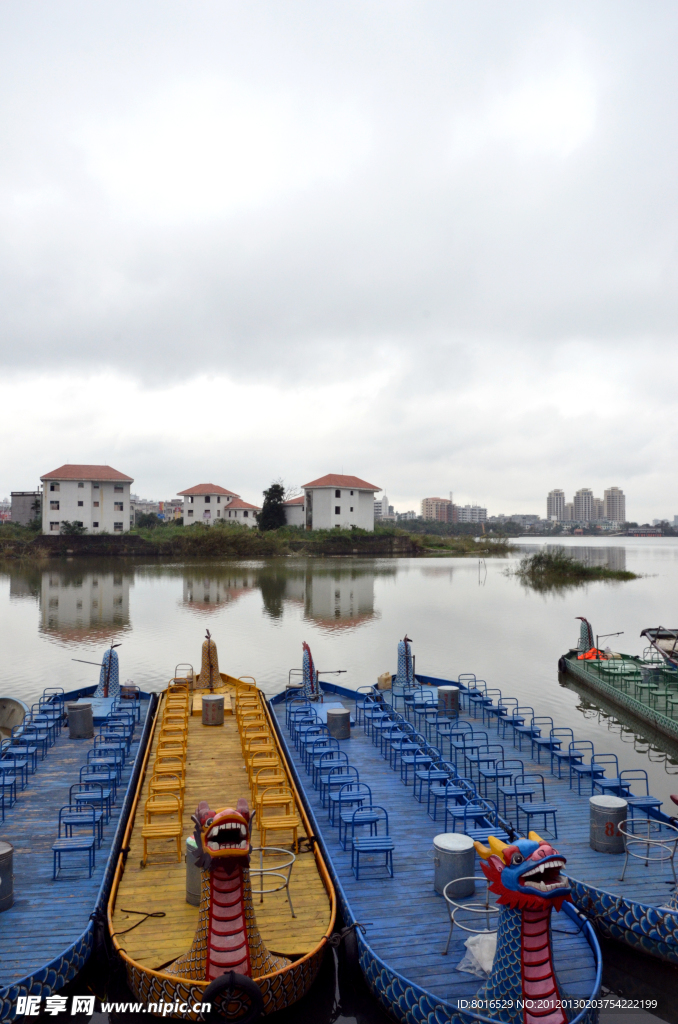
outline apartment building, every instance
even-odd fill
[[[40,477],[43,486],[42,505],[42,533],[47,534],[60,534],[62,522],[75,522],[84,527],[88,533],[124,533],[130,530],[130,486],[134,479],[106,465],[66,464]]]

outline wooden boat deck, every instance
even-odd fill
[[[132,829],[128,859],[117,892],[113,926],[127,955],[146,968],[157,969],[167,965],[190,948],[198,922],[198,908],[185,901],[186,869],[184,859],[177,863],[175,840],[166,841],[168,853],[163,855],[159,841],[149,842],[149,859],[145,868],[141,868],[142,840],[139,826]],[[235,806],[239,797],[245,797],[252,802],[235,716],[226,712],[223,726],[202,726],[201,716],[193,714],[189,720],[182,840],[182,850],[188,836],[193,835],[194,825],[191,819],[200,801],[206,800],[214,810]],[[331,911],[329,899],[311,852],[300,852],[292,870],[290,890],[296,916],[292,918],[285,891],[264,896],[264,903],[254,903],[260,933],[269,949],[290,956],[304,955],[320,943],[330,923]],[[149,764],[136,814],[136,826],[143,822],[143,808],[148,795],[152,765],[158,740],[157,732],[153,738]],[[289,845],[292,837],[281,833],[275,835],[275,846]],[[253,848],[261,844],[256,824],[252,836]],[[144,913],[160,913],[166,917],[142,919]],[[125,935],[120,934],[141,920],[141,924]],[[158,713],[161,718],[165,699],[162,697]],[[303,825],[299,831],[300,843],[305,834]]]
[[[137,723],[130,753],[127,757],[111,819],[105,827],[102,846],[96,850],[96,865],[91,878],[87,877],[86,854],[64,856],[58,879],[54,882],[52,845],[57,837],[59,808],[68,804],[70,786],[79,781],[79,772],[94,742],[90,739],[71,740],[65,727],[43,760],[38,760],[37,772],[29,777],[25,790],[18,789],[18,802],[10,809],[6,808],[6,820],[1,826],[0,837],[14,846],[14,906],[0,914],[0,986],[10,985],[35,972],[68,949],[86,929],[102,882],[141,735],[148,704],[147,700],[141,704],[141,725]]]
[[[333,865],[357,920],[366,925],[366,939],[377,955],[406,978],[451,1003],[474,995],[482,982],[478,977],[454,970],[466,951],[463,944],[468,935],[455,928],[448,956],[442,956],[449,929],[449,919],[444,901],[433,889],[433,838],[444,830],[440,820],[435,823],[412,794],[412,785],[405,787],[398,772],[392,771],[361,726],[353,727],[351,738],[340,743],[360,773],[360,780],[371,786],[374,803],[385,807],[389,815],[390,833],[395,839],[393,880],[382,871],[372,873],[361,857],[361,878],[357,881],[351,869],[351,851],[344,851],[338,841],[338,828],[330,827],[327,814],[291,742],[285,726],[285,704],[273,704],[277,720],[332,859]],[[594,984],[595,970],[591,949],[574,923],[563,912],[552,915],[554,958],[564,996],[589,997]],[[553,845],[568,857],[567,871],[591,881],[590,859],[583,848],[584,829],[588,845],[588,802],[569,791],[567,780],[557,786],[559,839]],[[592,858],[602,858],[598,871],[615,888],[614,881],[621,871],[620,858],[588,851]],[[546,773],[547,799],[556,798],[556,787]],[[655,895],[669,891],[656,883],[644,886]],[[505,742],[507,757],[515,754],[512,744]],[[342,698],[343,705],[353,711],[353,700]],[[534,828],[547,839],[550,834],[534,824]],[[532,764],[524,755],[525,771],[531,770]],[[476,874],[482,874],[476,857]]]

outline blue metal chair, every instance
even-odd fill
[[[551,751],[560,747],[562,741],[557,737],[553,736],[553,719],[548,716],[539,716],[532,719],[533,734],[531,737],[531,755],[534,760],[535,748],[537,752],[537,763],[540,764],[541,750]]]
[[[660,811],[663,801],[649,794],[649,787],[647,771],[643,769],[624,769],[619,774],[623,796],[627,801],[630,818],[633,818],[635,810],[639,810],[649,817],[651,810]],[[644,793],[636,794],[631,793],[631,787],[638,782],[643,783]]]
[[[344,809],[356,805],[361,808],[367,799],[371,805],[372,799],[371,788],[365,783],[351,780],[345,783],[336,791],[329,791],[328,798],[328,819],[331,826],[341,825],[341,814]]]
[[[506,736],[506,729],[512,728],[512,736],[514,744],[516,739],[516,728],[525,725],[526,719],[530,719],[534,714],[533,708],[526,706],[517,705],[511,710],[509,714],[498,720],[498,727],[501,726],[503,740]]]
[[[478,775],[478,785],[480,785],[480,768],[493,768],[497,761],[506,758],[503,746],[498,743],[468,743],[463,751],[464,761],[464,775],[474,780],[474,768]]]
[[[557,763],[558,770],[557,777],[561,779],[563,764],[569,766],[572,761],[571,745],[574,743],[573,729],[566,727],[555,727],[550,731],[553,739],[559,742],[553,744],[550,750],[550,766],[551,774],[555,775],[554,766],[554,762]],[[575,758],[575,762],[581,759],[578,754]]]
[[[314,762],[314,767],[313,782],[316,789],[321,789],[323,784],[326,784],[329,773],[333,768],[344,765],[348,765],[348,755],[345,751],[339,750],[330,750],[321,755],[316,766]]]
[[[356,689],[355,700],[355,718],[356,726],[363,724],[363,714],[368,699],[370,704],[375,702],[377,692],[374,686],[363,686]]]
[[[369,827],[369,836],[377,834],[378,823],[381,818],[381,810],[373,806],[371,802],[367,805],[363,803],[360,807],[342,812],[339,824],[339,840],[344,850],[355,835],[355,829]],[[351,834],[349,838],[349,825],[351,829]]]
[[[6,746],[3,742],[0,755],[0,767],[6,768],[15,774],[19,780],[22,791],[28,783],[29,765],[29,759],[17,756],[12,753],[12,749],[9,745],[9,741],[6,741]]]
[[[111,805],[116,803],[117,795],[117,772],[113,769],[102,765],[92,764],[85,764],[80,768],[79,777],[79,782],[86,785],[90,783],[98,783],[110,790],[110,799]]]
[[[348,764],[332,767],[326,777],[321,775],[320,782],[320,791],[321,805],[324,807],[330,804],[329,796],[334,788],[340,788],[348,782],[359,782],[359,773],[357,768]]]
[[[450,738],[450,758],[454,761],[455,767],[459,768],[458,759],[459,756],[465,756],[465,753],[480,746],[488,743],[488,735],[486,731],[482,730],[472,731],[465,731],[457,738]]]
[[[494,688],[489,688],[485,690],[485,700],[480,704],[483,725],[489,724],[492,718],[499,714],[500,702],[502,698],[502,693],[500,689]]]
[[[72,837],[74,828],[84,828],[89,831],[92,825],[92,814],[95,827],[94,834],[100,849],[103,838],[103,811],[96,809],[93,803],[79,803],[62,807],[59,813],[60,826],[63,825],[65,830],[64,834],[66,838]],[[61,826],[58,833],[61,835]]]
[[[595,764],[606,772],[608,767],[612,767],[612,776],[602,775],[592,775],[592,794],[597,790],[603,794],[611,794],[625,797],[624,783],[620,777],[618,762],[618,757],[614,754],[595,754]],[[628,783],[626,786],[628,790]]]
[[[518,709],[518,700],[515,698],[502,696],[498,701],[496,706],[493,711],[497,721],[497,736],[499,732],[503,720],[509,717],[512,712]]]
[[[427,813],[433,820],[437,820],[437,811],[438,801],[442,799],[446,807],[451,802],[457,805],[476,796],[477,792],[473,783],[459,776],[453,766],[449,765],[452,772],[445,781],[435,782],[429,787],[427,802]],[[433,801],[433,814],[431,814],[431,801]]]
[[[581,760],[571,762],[569,766],[569,784],[572,789],[573,777],[578,779],[578,794],[581,795],[581,778],[591,778],[591,792],[593,792],[593,779],[597,776],[603,776],[605,772],[604,765],[596,765],[596,757],[592,741],[579,740],[574,744],[570,744],[571,752],[581,754]]]
[[[395,772],[398,768],[398,762],[406,755],[410,754],[419,748],[419,743],[415,738],[417,735],[411,723],[405,722],[401,727],[401,736],[395,736],[390,740],[389,765]]]
[[[5,805],[10,808],[17,802],[17,778],[9,766],[5,767],[1,760],[0,762],[0,788],[3,794],[3,802],[7,801]]]
[[[506,784],[506,779],[510,780],[516,774],[524,771],[524,765],[523,761],[517,758],[504,758],[484,766],[484,761],[479,766],[479,788],[481,783],[483,784],[483,795],[488,798],[488,784],[493,781],[495,788],[495,793],[498,803],[498,797],[500,789],[500,783]]]
[[[120,750],[116,747],[109,747],[101,744],[90,749],[87,753],[87,765],[94,765],[109,769],[115,772],[116,780],[116,785],[120,783],[122,778],[123,758]]]
[[[430,804],[430,792],[431,786],[435,783],[445,783],[449,778],[450,772],[449,767],[446,762],[440,760],[431,762],[427,768],[416,770],[414,776],[413,794],[418,803],[422,803],[424,794],[423,791],[424,784],[426,785],[427,805],[427,811]]]
[[[307,745],[305,762],[304,766],[307,774],[312,775],[315,766],[321,755],[329,752],[336,751],[340,749],[338,740],[331,736],[324,735],[312,741]]]
[[[352,827],[351,844],[351,866],[357,880],[359,880],[360,864],[360,854],[384,854],[385,858],[383,865],[370,865],[378,867],[385,867],[392,879],[394,874],[393,861],[394,842],[389,833],[388,814],[384,807],[373,806],[370,810],[381,812],[374,826],[375,832],[369,836],[355,837],[355,823]],[[384,832],[379,835],[378,828],[383,821]]]
[[[531,827],[531,821],[533,817],[543,817],[544,830],[548,830],[548,818],[552,816],[554,837],[558,839],[556,818],[557,812],[557,806],[546,802],[545,785],[543,775],[534,773],[526,773],[516,778],[517,785],[526,783],[535,787],[535,792],[539,796],[539,787],[541,787],[541,802],[526,801],[516,801],[517,830],[520,831],[520,816],[522,812],[527,818],[525,832],[529,832]]]
[[[517,780],[519,775],[524,775],[524,771],[515,774],[510,783],[505,785],[499,786],[498,793],[501,793],[503,798],[503,812],[505,819],[508,813],[507,800],[514,800],[517,808],[518,799],[525,801],[526,797],[531,801],[535,791],[535,787],[523,782],[519,784]]]
[[[407,787],[408,783],[409,768],[413,769],[413,778],[416,777],[416,773],[417,769],[425,767],[431,764],[434,759],[433,755],[427,750],[428,746],[424,737],[419,734],[415,733],[412,740],[416,744],[415,748],[408,753],[401,753],[400,760],[400,779]]]
[[[88,781],[73,784],[69,791],[69,802],[70,806],[90,805],[101,812],[102,827],[109,822],[112,810],[111,790],[104,786],[103,782],[98,782]]]
[[[488,802],[480,797],[477,796],[469,798],[465,804],[449,806],[445,804],[444,825],[444,831],[448,832],[448,816],[452,821],[452,831],[456,833],[457,827],[457,822],[461,821],[463,825],[462,831],[466,832],[470,822],[476,822],[481,821],[487,816],[488,810]]]
[[[88,877],[91,878],[95,865],[96,829],[95,814],[93,806],[89,815],[88,825],[91,825],[92,835],[62,835],[62,811],[66,810],[70,812],[71,808],[62,808],[59,814],[59,829],[57,841],[52,845],[53,855],[53,880],[57,880],[59,872],[62,866],[62,856],[67,853],[88,852]],[[86,813],[84,806],[81,812],[83,816],[82,823],[84,824]],[[64,825],[64,830],[68,831],[68,825]]]

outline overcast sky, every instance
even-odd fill
[[[0,7],[0,399],[4,422],[0,492],[34,488],[40,475],[66,462],[107,463],[134,477],[137,493],[162,499],[201,481],[217,482],[254,501],[274,477],[296,486],[327,472],[353,473],[382,486],[397,509],[417,508],[422,496],[455,494],[455,501],[484,503],[490,512],[544,512],[547,490],[622,486],[631,518],[678,515],[676,390],[677,386],[678,7],[672,2],[526,2],[351,0],[204,2],[4,0]]]

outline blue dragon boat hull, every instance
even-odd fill
[[[311,787],[284,727],[284,693],[271,698],[273,718],[308,814],[332,875],[344,921],[355,933],[360,969],[371,991],[388,1013],[405,1024],[467,1024],[471,1021],[500,1021],[506,1018],[472,1008],[473,998],[480,986],[480,979],[456,970],[454,957],[441,958],[445,935],[439,940],[438,931],[442,927],[445,934],[448,926],[444,904],[433,892],[433,866],[419,848],[413,856],[429,875],[428,890],[418,926],[403,916],[402,889],[389,894],[390,879],[380,886],[372,907],[369,898],[357,909],[356,888],[346,867],[347,861],[334,839],[333,830],[324,824],[315,791]],[[566,956],[567,996],[574,1000],[567,1016],[583,1024],[593,1024],[599,1013],[588,1001],[599,990],[601,971],[600,950],[590,925],[584,924],[572,906],[564,904],[558,919],[555,956],[562,950]],[[428,955],[427,965],[415,979],[407,969],[398,969],[420,942]],[[324,697],[342,698],[345,706],[356,697],[355,691],[330,683],[320,682]],[[401,786],[384,764],[382,792],[389,791],[395,801],[400,795]],[[417,676],[418,683],[440,685],[451,685],[446,681]],[[421,892],[413,887],[409,892],[410,904],[419,898]],[[451,979],[447,999],[439,990]],[[428,972],[432,975],[430,986],[420,981]],[[386,955],[383,950],[392,941],[393,955]],[[352,760],[358,763],[356,748],[351,750]],[[377,802],[387,802],[383,795]],[[364,775],[372,782],[375,776]]]
[[[141,692],[142,729],[137,729],[136,749],[123,774],[124,795],[117,800],[101,848],[96,851],[99,862],[90,880],[83,879],[80,893],[75,892],[76,908],[55,913],[50,909],[50,885],[59,886],[59,881],[52,882],[51,843],[55,837],[59,803],[67,802],[69,785],[78,781],[77,765],[70,751],[59,749],[62,738],[55,740],[56,762],[48,780],[40,770],[31,777],[26,791],[19,790],[17,802],[7,813],[2,835],[15,846],[15,877],[20,879],[16,855],[30,852],[36,864],[30,892],[17,891],[14,906],[0,914],[0,1021],[17,1019],[17,1003],[20,997],[37,997],[42,1000],[58,992],[78,975],[103,940],[107,901],[151,726],[157,695]],[[90,686],[63,694],[63,702],[92,696],[97,688]],[[36,967],[40,949],[53,950],[56,945],[58,951]],[[32,824],[40,822],[42,835],[28,834]],[[22,961],[31,966],[22,977],[20,973]],[[13,818],[18,813],[23,815],[23,824]],[[85,746],[88,740],[75,741]]]

